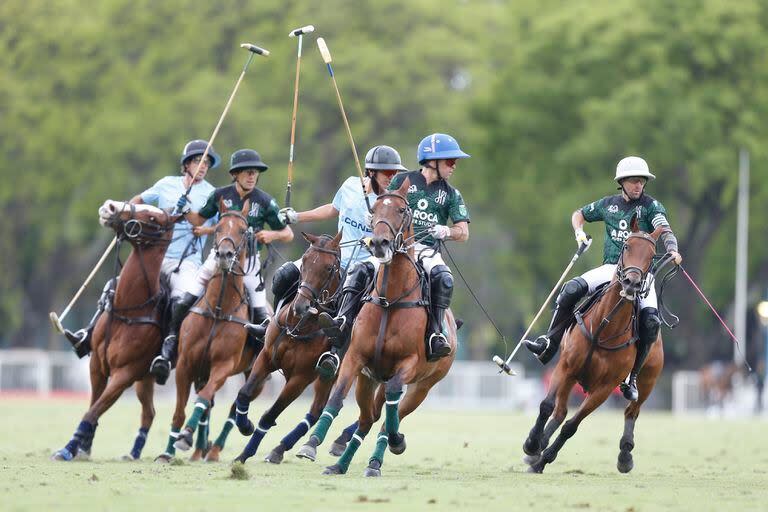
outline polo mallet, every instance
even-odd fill
[[[249,56],[231,94],[212,134],[210,138],[203,154],[192,177],[193,178],[189,186],[185,192],[185,196],[189,195],[195,180],[199,173],[203,161],[206,159],[225,117],[244,77],[247,69],[252,59],[255,54],[261,55],[266,57],[271,53],[267,50],[249,43],[243,43],[239,46],[249,51]],[[175,207],[173,213],[177,213]]]
[[[336,94],[344,123],[353,154],[355,162],[360,178],[361,187],[368,211],[371,212],[371,208],[368,197],[365,191],[364,175],[362,171],[355,145],[340,94],[331,64],[332,58],[329,50],[323,38],[317,38],[317,44],[322,57],[327,66]]]
[[[303,27],[295,29],[289,33],[289,37],[298,37],[298,45],[296,69],[293,106],[289,157],[288,168],[288,173],[285,203],[285,207],[290,207],[294,153],[295,133],[297,116],[300,66],[302,50],[303,35],[308,34],[314,31],[314,25],[308,25]]]
[[[531,330],[543,312],[549,304],[552,298],[580,256],[591,246],[592,238],[587,235],[588,241],[581,244],[573,256],[570,262],[549,294],[531,323],[523,335],[513,351],[506,361],[497,355],[494,355],[493,360],[501,369],[504,372],[512,376],[517,374],[509,366],[509,365],[521,346],[523,342],[528,336]]]
[[[64,329],[61,323],[70,311],[74,304],[83,292],[89,283],[105,260],[108,255],[115,246],[117,241],[117,237],[114,237],[109,245],[93,269],[87,277],[84,282],[64,310],[62,311],[61,315],[57,315],[54,311],[49,313],[49,317],[55,329],[60,333],[64,334]]]

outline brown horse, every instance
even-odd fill
[[[339,245],[342,235],[340,231],[334,238],[303,233],[305,240],[311,244],[302,257],[301,272],[301,282],[293,301],[282,307],[268,327],[266,332],[264,349],[257,358],[251,374],[239,393],[233,408],[236,414],[236,423],[242,435],[251,435],[251,439],[236,460],[243,463],[255,454],[265,434],[275,423],[276,418],[314,381],[314,400],[304,420],[295,427],[266,458],[267,462],[280,463],[284,455],[315,423],[327,401],[334,379],[323,380],[317,375],[315,364],[321,354],[329,348],[328,341],[317,323],[317,317],[323,311],[333,314],[337,291],[341,282],[340,253]],[[260,419],[256,427],[248,417],[249,403],[257,397],[262,384],[270,374],[281,369],[287,381],[276,401]]]
[[[373,209],[373,234],[371,245],[373,253],[382,263],[377,275],[375,288],[370,299],[363,306],[355,322],[348,351],[343,361],[338,379],[327,405],[310,438],[297,455],[314,460],[317,446],[323,441],[331,423],[343,406],[343,401],[356,378],[356,396],[360,411],[358,427],[337,463],[327,468],[324,474],[342,474],[346,472],[355,453],[381,412],[382,407],[386,401],[386,423],[377,439],[376,449],[365,472],[365,476],[379,476],[386,445],[395,454],[401,454],[406,448],[404,436],[399,433],[399,421],[412,412],[422,403],[431,388],[447,374],[455,357],[457,328],[452,312],[447,309],[445,319],[447,337],[452,348],[452,354],[433,363],[427,362],[425,340],[427,321],[426,301],[422,297],[423,272],[414,258],[412,216],[406,197],[410,183],[407,178],[397,191],[379,195]],[[384,382],[384,392],[375,393],[377,386]],[[408,385],[406,395],[402,397],[404,385]]]
[[[139,458],[155,414],[153,402],[153,379],[148,373],[150,362],[159,349],[162,341],[162,312],[165,300],[161,292],[160,279],[161,263],[171,239],[174,223],[178,218],[150,205],[137,205],[109,200],[99,210],[101,224],[114,229],[120,242],[127,240],[133,248],[120,273],[111,307],[98,319],[93,332],[90,366],[91,394],[90,406],[69,443],[53,455],[52,459],[67,461],[76,458],[87,459],[90,455],[92,443],[99,417],[110,408],[126,388],[136,381],[136,393],[142,407],[141,426],[133,447],[126,459],[134,460]]]
[[[246,344],[247,333],[244,327],[248,317],[246,293],[243,283],[244,267],[249,248],[255,251],[245,215],[249,212],[250,201],[246,200],[242,212],[226,211],[224,204],[220,205],[221,216],[214,232],[214,250],[219,270],[211,279],[204,295],[198,303],[204,307],[193,307],[180,326],[179,355],[176,371],[176,404],[166,451],[155,459],[159,462],[168,462],[175,454],[175,448],[185,451],[192,447],[194,431],[199,427],[198,442],[191,460],[199,460],[207,450],[207,424],[215,393],[222,387],[228,377],[246,371],[256,354],[256,349]],[[181,431],[185,418],[185,409],[193,382],[198,393],[193,413]],[[207,460],[217,460],[218,450],[208,454]]]
[[[541,402],[539,415],[524,444],[526,460],[530,465],[529,472],[541,473],[546,464],[553,462],[565,442],[574,435],[581,421],[606,400],[611,393],[628,375],[634,363],[636,350],[629,347],[634,343],[635,307],[644,286],[649,286],[646,278],[651,269],[657,240],[665,228],[660,228],[649,234],[640,231],[635,217],[631,223],[631,232],[625,243],[613,279],[603,290],[602,295],[580,316],[583,320],[569,327],[564,337],[561,356],[553,373],[546,398]],[[638,376],[639,399],[629,403],[625,410],[625,423],[617,466],[621,473],[629,472],[634,467],[631,452],[634,447],[634,426],[641,407],[650,394],[663,367],[663,345],[660,333]],[[563,424],[567,411],[567,401],[572,388],[578,381],[588,393],[576,413]],[[549,439],[562,423],[562,428],[552,444],[548,446]]]

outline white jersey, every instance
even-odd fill
[[[372,228],[366,224],[367,205],[363,195],[359,177],[349,177],[338,190],[331,205],[339,212],[338,230],[343,230],[341,243],[353,241],[372,236]],[[350,244],[341,247],[341,264],[342,268],[348,268],[350,264],[366,260],[371,256],[367,250],[361,247]],[[371,206],[376,201],[377,195],[371,192],[368,196]]]

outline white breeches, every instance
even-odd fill
[[[432,268],[438,265],[442,265],[447,266],[444,261],[440,252],[434,248],[417,243],[414,248],[417,260],[421,261],[422,266],[428,276],[430,275]]]
[[[616,272],[617,264],[605,264],[582,274],[581,278],[585,280],[589,287],[589,293],[592,293],[600,284],[611,281]],[[649,307],[658,308],[655,286],[651,286],[648,295],[640,300],[640,308],[643,309]],[[649,275],[645,277],[648,279]]]
[[[267,302],[266,293],[262,284],[262,280],[259,274],[260,268],[260,260],[257,254],[253,254],[244,262],[244,268],[249,271],[243,278],[243,283],[249,298],[249,303],[250,307],[267,307]],[[209,255],[201,267],[200,266],[194,278],[187,282],[186,289],[183,291],[199,296],[203,294],[211,277],[217,272],[217,264],[215,252],[212,248]]]
[[[179,267],[179,259],[164,259],[161,265],[161,274],[169,277],[172,298],[181,298],[185,291],[184,283],[194,282],[196,273],[199,267],[198,263],[185,259]],[[178,265],[178,271],[174,272]]]

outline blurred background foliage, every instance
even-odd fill
[[[6,0],[0,4],[0,153],[0,203],[5,219],[0,230],[0,318],[2,346],[65,347],[66,342],[50,329],[47,312],[64,308],[108,243],[111,233],[98,226],[95,210],[107,198],[128,199],[164,176],[177,173],[179,152],[188,139],[209,137],[248,55],[238,45],[245,41],[269,48],[270,57],[254,59],[214,146],[226,158],[240,147],[256,148],[271,167],[258,185],[282,202],[284,198],[297,42],[286,34],[293,28],[312,23],[318,30],[304,39],[292,205],[304,210],[330,201],[339,185],[356,171],[331,84],[314,39],[325,37],[361,159],[373,144],[398,147],[407,167],[416,169],[415,146],[423,136],[438,131],[453,134],[473,159],[462,162],[451,183],[463,191],[472,216],[470,243],[448,246],[456,265],[512,344],[516,342],[576,249],[568,219],[575,208],[616,191],[612,179],[616,162],[627,154],[643,155],[658,178],[647,191],[665,204],[688,269],[723,312],[733,309],[738,149],[747,148],[752,160],[749,270],[751,306],[762,298],[768,280],[763,205],[768,204],[768,175],[765,122],[768,104],[768,4],[755,0],[611,0],[474,0],[280,1],[104,0],[96,3],[72,0]],[[730,358],[732,344],[686,282],[675,282],[666,301],[683,319],[679,328],[664,332],[668,365],[693,367],[715,357]],[[482,359],[506,348],[458,278],[454,309],[464,320],[462,357]],[[87,319],[111,264],[107,264],[65,323],[74,326]],[[594,247],[573,271],[579,274],[601,262],[601,248]],[[284,258],[296,258],[305,247],[299,236],[291,246],[278,247]],[[208,174],[214,186],[228,183],[225,165]],[[335,224],[296,226],[296,230],[331,232]],[[762,357],[761,343],[749,343],[749,360]],[[602,225],[586,229],[602,243]],[[758,338],[756,319],[751,315],[750,336]]]

